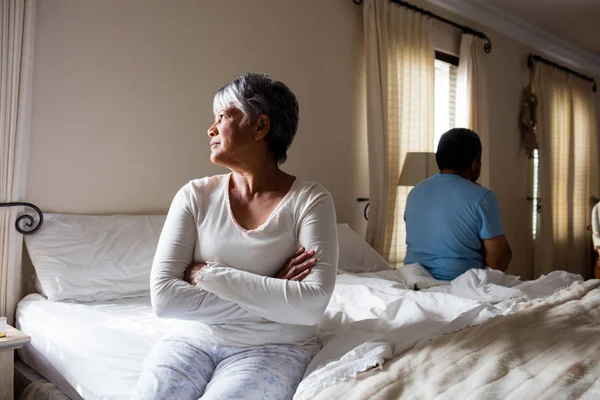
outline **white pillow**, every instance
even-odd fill
[[[344,271],[354,273],[375,272],[387,270],[391,269],[389,265],[365,240],[360,237],[346,224],[338,224],[339,258],[338,269]]]
[[[149,294],[149,277],[154,256],[162,227],[165,221],[166,215],[150,216],[116,215],[100,216],[55,214],[45,214],[43,227],[37,233],[25,237],[26,246],[36,272],[43,294],[50,300],[102,301],[130,297],[142,296]]]

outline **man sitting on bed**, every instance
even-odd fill
[[[409,194],[405,211],[407,253],[404,264],[420,263],[435,279],[450,281],[472,268],[490,268],[506,271],[512,258],[512,253],[503,231],[498,200],[492,191],[477,184],[481,168],[482,145],[478,135],[473,131],[462,128],[454,128],[443,134],[439,142],[436,158],[440,173],[418,184]]]

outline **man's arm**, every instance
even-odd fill
[[[495,237],[483,240],[484,254],[486,265],[493,269],[496,269],[505,272],[509,265],[512,258],[512,251],[508,242],[504,234]]]
[[[494,193],[490,191],[481,200],[479,204],[479,212],[480,222],[479,231],[482,242],[485,262],[490,268],[499,270],[506,271],[510,263],[512,256],[512,252],[504,234],[500,209],[498,201]]]

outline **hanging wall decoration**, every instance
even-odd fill
[[[521,137],[521,144],[526,153],[529,158],[533,158],[533,153],[538,147],[536,132],[537,118],[536,114],[538,102],[537,96],[532,91],[531,85],[524,87],[522,92],[519,122]]]

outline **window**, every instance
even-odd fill
[[[407,131],[398,139],[402,142],[399,147],[408,151],[421,151],[435,152],[441,135],[450,129],[455,127],[455,113],[458,58],[448,54],[436,51],[435,55],[434,66],[433,110],[429,108],[427,112],[433,112],[433,121],[429,120],[426,126],[420,126],[412,132],[408,127],[402,127]],[[403,262],[407,249],[404,221],[402,219],[406,205],[406,200],[412,186],[399,185],[396,192],[395,207],[395,214],[396,226],[390,229],[389,240],[389,249],[388,262],[395,268]],[[425,84],[422,74],[417,74],[420,84]],[[430,75],[426,81],[430,83],[431,68],[425,76]],[[400,166],[404,161],[404,155],[400,156]],[[429,93],[426,100],[431,101],[431,93]],[[415,109],[425,109],[422,104]],[[410,117],[405,122],[410,123]],[[432,105],[429,103],[427,108]]]
[[[538,187],[538,174],[539,164],[538,151],[536,148],[533,152],[532,165],[533,168],[532,173],[532,196],[531,198],[533,206],[532,209],[532,235],[534,241],[537,237],[538,219],[539,208]]]
[[[457,80],[458,58],[448,54],[436,51],[435,67],[434,118],[434,130],[433,153],[437,150],[438,143],[441,135],[450,129],[455,127],[456,86]]]

